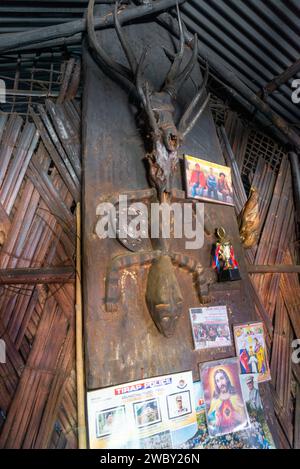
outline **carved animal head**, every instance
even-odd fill
[[[183,305],[183,300],[178,282],[176,278],[170,257],[166,255],[162,255],[158,259],[154,261],[149,271],[147,284],[146,297],[148,308],[157,327],[162,334],[167,337],[171,337],[174,333],[179,318],[182,313]]]
[[[197,61],[198,45],[197,35],[194,36],[192,57],[182,69],[182,64],[184,56],[184,33],[178,5],[177,10],[180,35],[180,47],[175,55],[161,90],[155,90],[149,81],[144,78],[145,60],[148,50],[144,50],[139,60],[137,60],[120,24],[118,14],[119,0],[115,4],[114,15],[115,29],[128,62],[129,68],[115,61],[111,57],[101,46],[95,35],[93,14],[94,0],[90,0],[88,5],[87,22],[89,44],[98,62],[101,66],[123,77],[135,87],[140,105],[146,115],[152,142],[152,152],[148,157],[150,165],[150,182],[157,190],[160,196],[165,191],[169,191],[171,187],[171,180],[178,161],[178,149],[184,138],[193,127],[197,120],[203,112],[209,100],[209,94],[197,111],[197,106],[204,94],[208,76],[208,67],[206,71],[205,76],[200,87],[176,126],[174,119],[175,103],[179,90],[190,75]]]

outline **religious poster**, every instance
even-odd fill
[[[196,433],[197,427],[193,388],[192,371],[146,379],[89,392],[87,397],[89,437],[90,448],[94,449],[101,448],[115,449],[119,448],[134,449],[142,448],[149,449],[164,449],[180,447]]]
[[[186,186],[187,198],[192,198],[229,205],[234,205],[232,184],[231,169],[227,167],[188,155],[185,155],[185,166]]]
[[[198,429],[196,434],[186,442],[184,448],[191,449],[275,449],[274,442],[270,431],[261,408],[258,409],[251,406],[248,409],[248,399],[249,395],[246,391],[244,397],[250,417],[250,426],[248,429],[220,436],[210,437],[207,426],[206,419],[204,393],[201,381],[196,381],[194,384],[194,391]],[[241,381],[242,389],[243,392],[243,381]]]
[[[227,310],[227,306],[215,306],[211,307],[206,307],[190,308],[190,317],[194,342],[195,350],[222,347],[227,347],[232,345]]]
[[[241,374],[258,374],[258,382],[263,382],[271,379],[265,343],[263,322],[255,322],[244,324],[234,326],[234,333],[237,357],[239,357],[240,363]]]
[[[240,384],[238,358],[231,358],[207,363],[200,365],[201,381],[203,386],[207,425],[209,434],[211,437],[230,433],[243,430],[249,427],[249,419]]]

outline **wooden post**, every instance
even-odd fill
[[[83,343],[83,332],[82,309],[82,300],[81,277],[81,224],[80,203],[77,203],[76,214],[77,231],[76,246],[76,369],[77,391],[77,401],[78,423],[78,443],[79,449],[86,449],[87,447],[85,411],[85,404],[84,363],[83,354],[84,356]]]

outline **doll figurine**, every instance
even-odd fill
[[[234,253],[233,247],[230,240],[227,235],[224,228],[222,227],[217,229],[217,234],[218,240],[215,246],[213,256],[213,260],[212,267],[217,271],[218,275],[218,279],[220,282],[227,281],[232,281],[241,279],[238,267],[238,264],[235,258]]]

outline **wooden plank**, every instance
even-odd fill
[[[64,283],[73,283],[75,278],[75,272],[73,266],[55,266],[57,267],[35,268],[30,268],[24,269],[20,268],[14,269],[0,269],[0,285],[19,284],[35,284]]]
[[[57,168],[66,185],[76,201],[79,201],[79,183],[71,165],[65,153],[45,112],[42,105],[38,107],[41,118],[31,110],[30,113],[40,134],[45,147]]]
[[[47,111],[51,117],[53,125],[64,149],[68,156],[79,181],[81,177],[81,151],[80,134],[78,126],[78,123],[75,118],[70,119],[70,114],[66,114],[65,108],[70,109],[66,103],[65,105],[53,104],[51,100],[46,100],[46,107]]]
[[[1,188],[12,154],[15,145],[19,135],[23,122],[22,117],[12,114],[9,119],[4,132],[1,139],[0,150],[0,159],[1,163],[0,170],[0,188]]]
[[[267,265],[249,265],[251,264],[247,265],[247,269],[248,273],[296,273],[300,273],[300,266],[298,265],[285,264]]]

